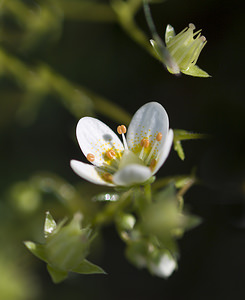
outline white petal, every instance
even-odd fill
[[[124,150],[124,148],[120,140],[116,134],[106,125],[102,122],[97,119],[90,117],[85,117],[80,119],[77,125],[76,133],[78,142],[83,153],[87,158],[87,154],[92,154],[95,156],[95,160],[92,163],[97,166],[105,165],[105,161],[104,156],[105,152],[113,148],[115,152],[120,152]]]
[[[138,146],[143,138],[148,138],[152,146],[155,140],[156,136],[159,132],[162,134],[162,139],[157,145],[155,153],[157,154],[161,150],[169,129],[169,121],[168,116],[165,110],[162,105],[156,102],[149,102],[141,107],[135,114],[129,126],[127,136],[127,142],[129,147],[133,152],[137,151]]]
[[[71,160],[70,165],[74,172],[78,175],[84,179],[93,183],[101,185],[114,186],[114,184],[111,184],[103,180],[101,176],[99,175],[100,171],[99,168],[96,167],[92,165],[88,164],[75,160]]]
[[[128,165],[120,170],[114,174],[113,178],[113,182],[117,185],[124,186],[128,186],[145,182],[146,180],[150,178],[151,174],[150,168],[141,165],[135,164],[130,164],[132,165]]]
[[[163,164],[168,156],[172,146],[173,140],[173,131],[174,130],[170,129],[166,137],[161,151],[155,167],[153,171],[153,176],[156,173]]]

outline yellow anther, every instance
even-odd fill
[[[150,164],[150,169],[153,170],[156,165],[157,162],[156,159],[152,159],[152,160]]]
[[[89,162],[93,162],[95,160],[95,156],[93,154],[89,153],[88,155],[87,153],[87,159]]]
[[[150,144],[148,139],[145,139],[145,138],[141,140],[141,146],[145,148],[149,147],[149,143]]]
[[[110,150],[106,152],[106,156],[110,159],[113,159],[116,154],[114,150],[110,149],[112,150]]]
[[[157,142],[158,141],[161,141],[162,137],[162,133],[160,132],[159,132],[156,137]]]
[[[104,173],[102,176],[104,180],[108,182],[112,182],[113,176],[109,173]]]
[[[124,125],[119,125],[117,128],[117,132],[120,134],[125,134],[127,130],[126,126]]]

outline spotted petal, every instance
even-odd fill
[[[127,142],[130,150],[137,152],[136,148],[140,143],[143,138],[148,138],[152,146],[158,133],[162,133],[162,140],[158,144],[156,148],[156,154],[161,151],[162,148],[169,130],[169,121],[168,116],[165,110],[162,105],[156,102],[151,102],[142,106],[135,114],[129,126],[127,136]]]
[[[153,171],[153,176],[156,173],[163,164],[168,156],[171,149],[172,144],[173,140],[173,131],[174,130],[170,129],[165,139],[165,141],[163,141],[163,147],[160,154],[155,167]]]
[[[87,154],[92,154],[95,156],[95,160],[92,163],[97,166],[101,166],[106,165],[105,154],[108,150],[113,149],[117,154],[124,150],[124,148],[120,140],[116,134],[106,125],[102,122],[97,119],[90,117],[85,117],[80,119],[77,126],[76,133],[78,142],[82,151],[87,158]]]
[[[88,164],[75,160],[71,160],[70,164],[71,166],[71,167],[75,173],[84,179],[89,181],[95,184],[101,185],[114,186],[114,185],[104,181],[100,175],[102,172],[100,169],[95,166]]]
[[[145,182],[145,181],[151,177],[151,172],[149,168],[138,164],[130,164],[116,172],[113,177],[113,181],[116,185],[123,186],[128,186]]]

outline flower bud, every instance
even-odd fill
[[[72,220],[69,224],[62,227],[58,227],[47,237],[46,242],[46,246],[45,248],[48,262],[53,266],[61,270],[67,271],[71,270],[77,266],[84,259],[88,253],[88,249],[90,244],[90,240],[89,236],[91,231],[87,229],[81,229],[80,224],[81,218],[81,214],[76,214]]]
[[[151,43],[154,49],[157,53],[160,59],[166,66],[169,72],[176,75],[181,72],[187,75],[195,76],[200,77],[209,77],[210,75],[195,65],[201,52],[203,48],[207,42],[205,37],[200,34],[201,30],[194,33],[195,28],[194,24],[190,23],[189,26],[176,35],[174,29],[171,25],[168,25],[166,29],[165,36],[166,51],[162,51],[163,46],[159,45],[157,41],[151,40]]]

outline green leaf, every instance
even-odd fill
[[[31,253],[40,259],[46,262],[47,262],[45,248],[45,246],[40,244],[36,244],[36,243],[30,241],[26,241],[25,243],[24,241],[25,246],[28,248]]]
[[[84,259],[81,264],[77,267],[73,269],[72,268],[72,272],[75,272],[81,274],[106,274],[106,273],[103,269],[96,265],[90,262],[85,259]]]
[[[175,140],[174,138],[174,150],[177,151],[178,155],[182,161],[183,159],[184,161],[185,157],[184,150],[183,149],[180,141],[179,140]]]
[[[54,283],[59,283],[67,278],[68,274],[68,272],[56,269],[57,268],[54,268],[48,264],[47,267],[47,269]]]
[[[196,65],[193,65],[191,66],[186,70],[181,69],[181,72],[187,75],[193,76],[196,77],[205,77],[203,78],[212,77],[209,74],[201,69]]]
[[[56,223],[55,221],[49,212],[46,212],[46,216],[44,228],[44,235],[46,239],[56,228]]]

